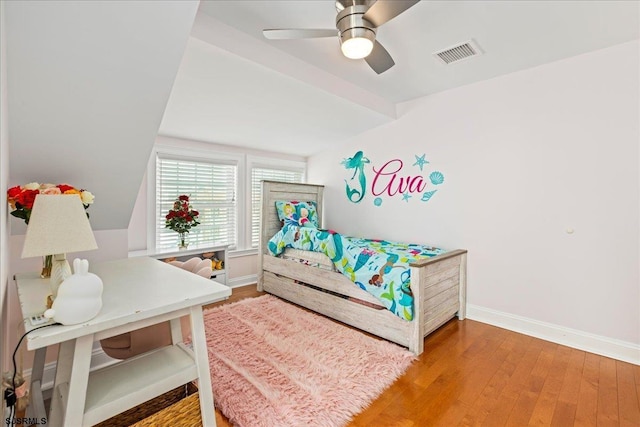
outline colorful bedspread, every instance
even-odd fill
[[[283,252],[285,248],[294,248],[324,253],[329,257],[339,271],[361,288],[378,298],[385,307],[398,316],[406,320],[413,320],[413,298],[410,288],[410,263],[421,258],[436,256],[445,250],[422,245],[399,243],[386,241],[347,237],[330,230],[322,230],[292,225],[286,225],[268,241],[268,249],[271,255],[277,256]]]

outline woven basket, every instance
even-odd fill
[[[98,427],[117,427],[130,426],[163,410],[183,400],[187,397],[195,394],[197,403],[197,388],[194,384],[190,383],[172,390],[162,395],[141,404],[133,408],[104,421],[96,425]],[[177,425],[169,422],[169,424],[155,424],[155,426],[172,425]]]
[[[183,399],[167,408],[160,411],[151,416],[140,421],[129,427],[157,427],[161,426],[182,427],[200,427],[202,426],[199,402],[199,394],[195,393]]]

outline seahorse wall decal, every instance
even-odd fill
[[[359,203],[363,198],[366,192],[366,177],[364,171],[365,164],[370,163],[369,159],[365,157],[362,151],[357,151],[352,158],[344,159],[341,163],[347,170],[351,169],[355,170],[351,179],[352,181],[358,174],[359,189],[351,188],[348,181],[345,179],[347,199],[354,203]]]

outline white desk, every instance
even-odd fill
[[[142,257],[90,265],[90,271],[98,275],[104,282],[102,310],[95,318],[83,324],[67,326],[58,325],[33,331],[27,337],[27,349],[36,351],[32,376],[32,404],[37,413],[44,410],[40,386],[47,345],[60,344],[54,388],[48,425],[77,427],[93,425],[190,381],[198,380],[202,421],[204,426],[215,426],[215,417],[202,310],[203,305],[227,298],[231,293],[230,288],[154,259]],[[89,369],[93,342],[167,320],[171,321],[173,345],[147,353],[90,373]],[[16,276],[19,298],[24,318],[44,312],[49,287],[48,279],[41,279],[34,273]],[[190,315],[193,351],[182,343],[179,317]],[[34,328],[27,319],[25,323],[26,332]]]

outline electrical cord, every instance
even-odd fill
[[[15,392],[16,387],[15,383],[17,371],[16,355],[19,348],[22,342],[27,335],[33,331],[57,325],[61,325],[61,323],[54,323],[36,327],[24,333],[19,340],[13,352],[12,357],[13,368],[12,385],[12,389],[5,390],[4,397],[8,407],[10,408],[10,425],[14,425],[15,413],[15,409],[17,398]]]

